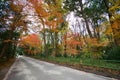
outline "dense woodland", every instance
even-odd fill
[[[120,0],[0,0],[0,58],[10,60],[8,59],[15,57],[17,53],[18,54],[22,54],[30,56],[31,55],[39,55],[47,58],[49,56],[57,57],[61,57],[90,58],[94,59],[115,60],[120,60]]]

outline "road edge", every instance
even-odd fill
[[[17,57],[15,61],[9,69],[7,73],[3,79],[3,80],[7,80],[9,75],[10,75],[11,72],[14,67],[14,66],[16,63],[18,59],[17,60]]]

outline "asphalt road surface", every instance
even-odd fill
[[[27,57],[19,57],[13,65],[8,72],[8,73],[3,80],[116,80],[112,78],[106,77],[99,75],[94,74],[85,72],[84,71],[80,71],[73,69],[57,65],[42,61],[41,61]]]

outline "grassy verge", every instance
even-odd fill
[[[118,79],[119,80],[120,80],[120,65],[119,61],[113,61],[99,60],[92,59],[78,58],[74,58],[66,57],[68,58],[62,57],[52,57],[50,56],[46,58],[44,57],[42,57],[38,55],[36,56],[31,56],[34,58],[45,61],[56,64],[65,66],[80,70],[92,73],[95,73],[96,74],[105,76]]]
[[[60,63],[59,62],[70,64],[77,64],[89,66],[100,67],[104,68],[108,68],[116,70],[120,70],[120,63],[118,62],[119,63],[104,61],[106,60],[99,60],[91,59],[77,58],[72,58],[58,57],[50,57],[46,58],[38,56],[34,56],[35,58],[40,59],[52,61]]]

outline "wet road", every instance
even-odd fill
[[[84,71],[80,71],[73,69],[57,65],[42,61],[41,61],[27,57],[19,57],[10,69],[8,73],[4,79],[5,80],[116,80],[111,78],[110,78],[94,74],[85,72]]]

